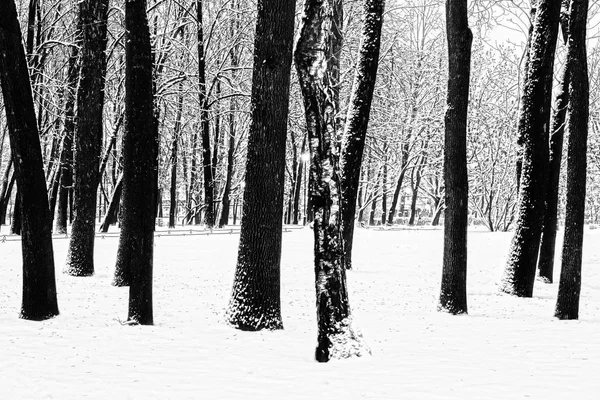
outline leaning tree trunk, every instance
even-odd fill
[[[578,319],[581,284],[581,272],[585,211],[587,154],[587,144],[589,113],[589,87],[586,45],[586,28],[588,9],[588,0],[571,0],[569,27],[569,42],[567,56],[567,65],[571,72],[569,90],[570,96],[568,108],[569,115],[567,128],[568,140],[566,211],[561,273],[555,315],[558,319]]]
[[[118,178],[114,187],[112,195],[110,200],[108,209],[100,226],[100,232],[104,233],[108,232],[109,226],[115,224],[118,219],[118,211],[120,202],[122,195],[122,175]]]
[[[26,58],[22,44],[22,38],[14,1],[3,1],[3,10],[0,14],[0,82],[3,95],[12,154],[17,182],[20,189],[19,201],[21,205],[22,219],[23,296],[20,318],[40,321],[59,314],[57,302],[51,227],[40,143]]]
[[[569,100],[569,81],[570,71],[566,68],[571,64],[567,63],[564,67],[560,92],[556,96],[556,106],[554,111],[550,130],[548,184],[546,195],[546,206],[542,231],[538,267],[539,276],[545,283],[553,283],[553,277],[556,237],[558,226],[557,216],[560,174],[567,107]],[[564,41],[568,41],[568,11],[570,0],[563,0],[561,16],[561,24]]]
[[[378,66],[381,31],[383,20],[384,0],[364,0],[363,12],[365,17],[361,33],[361,43],[359,53],[359,59],[353,85],[343,138],[341,168],[341,202],[342,234],[344,242],[344,264],[347,269],[352,269],[352,258],[353,238],[360,173],[365,141]]]
[[[156,152],[154,129],[153,61],[147,17],[145,0],[131,0],[126,2],[125,21],[127,35],[126,46],[126,86],[125,105],[126,124],[123,143],[123,182],[124,224],[121,233],[117,258],[127,257],[129,259],[120,261],[128,266],[128,275],[130,282],[128,321],[144,325],[153,325],[152,283],[153,265],[155,198],[155,168]],[[128,246],[127,251],[123,253],[123,246]]]
[[[299,222],[299,216],[300,212],[299,207],[300,197],[300,193],[302,189],[302,185],[304,165],[304,161],[301,159],[301,162],[297,163],[297,168],[295,185],[293,203],[293,212],[292,223],[297,226]],[[303,155],[306,149],[306,142],[307,138],[305,134],[302,142],[300,154],[300,158]]]
[[[259,0],[254,53],[254,65],[251,102],[252,118],[248,142],[248,150],[241,230],[238,258],[231,297],[226,316],[229,323],[242,330],[282,329],[280,298],[280,268],[286,145],[291,59],[293,39],[295,0]]]
[[[74,190],[74,219],[65,268],[65,272],[74,276],[89,276],[94,274],[94,248],[96,205],[103,131],[103,117],[104,89],[106,70],[106,60],[108,0],[79,2],[79,22],[82,47],[81,56],[80,76],[77,94],[77,108],[74,139],[74,162],[73,167],[75,179]]]
[[[311,157],[309,195],[312,200],[314,215],[314,257],[318,336],[315,357],[318,362],[326,362],[331,358],[343,358],[363,354],[368,351],[363,345],[360,335],[353,331],[346,283],[346,273],[344,265],[344,252],[340,211],[342,199],[338,153],[336,146],[336,106],[332,97],[328,74],[330,70],[326,61],[332,56],[330,37],[336,0],[306,0],[302,25],[294,57],[303,96]],[[356,153],[349,153],[346,162],[357,164]],[[381,6],[381,1],[371,2],[367,1],[367,5],[375,3]],[[355,96],[353,102],[358,101]]]
[[[445,196],[444,244],[442,281],[438,309],[454,314],[467,313],[467,294],[466,290],[467,254],[468,194],[467,152],[466,147],[471,51],[473,36],[468,24],[467,0],[446,0],[446,27],[448,42],[448,80],[447,107],[445,117],[444,174]]]
[[[549,123],[549,103],[551,99],[548,83],[553,71],[554,56],[557,38],[560,9],[560,2],[555,0],[539,0],[534,14],[532,34],[528,51],[528,61],[524,81],[518,129],[521,142],[522,160],[516,227],[511,244],[507,263],[500,288],[502,292],[521,297],[532,297],[541,235],[541,224],[544,214],[547,182],[548,148],[547,127]]]

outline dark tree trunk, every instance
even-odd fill
[[[234,157],[235,147],[235,116],[236,108],[235,101],[232,97],[231,101],[229,117],[229,135],[227,159],[227,168],[222,200],[222,209],[219,223],[219,227],[222,227],[228,224],[229,220],[231,188],[233,176]]]
[[[57,233],[67,233],[67,224],[70,219],[68,213],[72,203],[73,191],[73,137],[75,129],[74,123],[76,92],[78,77],[78,66],[79,48],[76,46],[72,46],[69,61],[67,86],[65,89],[65,114],[63,126],[62,148],[60,159],[61,172],[60,177],[60,183],[57,204],[56,224],[55,229]]]
[[[6,224],[6,214],[11,195],[12,189],[16,180],[16,176],[14,172],[11,176],[10,174],[13,164],[11,155],[8,161],[4,174],[2,182],[2,187],[0,190],[0,225]]]
[[[21,209],[20,190],[17,181],[17,188],[15,196],[15,201],[13,209],[13,213],[11,227],[11,234],[21,235],[22,226]]]
[[[219,223],[219,228],[229,224],[231,187],[233,178],[234,156],[235,148],[236,124],[237,100],[233,95],[230,99],[230,110],[228,118],[229,134],[226,176],[222,199],[222,210]],[[231,47],[229,54],[231,67],[231,76],[234,80],[236,76],[236,69],[239,65],[239,45]],[[232,38],[240,27],[239,18],[233,14],[230,23],[230,34]],[[239,11],[240,2],[232,1],[232,10]]]
[[[180,95],[178,99],[176,120],[173,132],[171,152],[171,173],[170,196],[169,220],[168,227],[171,228],[175,228],[176,223],[177,205],[178,201],[177,192],[177,177],[178,155],[178,145],[180,138],[182,127],[183,93],[182,89],[184,89],[181,82],[179,86],[180,91]]]
[[[248,142],[248,150],[239,252],[232,293],[226,316],[229,323],[242,330],[283,329],[280,302],[280,267],[286,145],[290,76],[294,21],[295,0],[259,0],[255,42],[251,106],[252,118]]]
[[[357,197],[362,159],[378,66],[380,47],[380,40],[384,6],[385,0],[364,0],[363,12],[364,20],[361,33],[361,41],[359,53],[359,59],[353,85],[343,138],[342,148],[341,177],[341,203],[342,233],[344,244],[344,266],[348,269],[352,269],[352,253]]]
[[[567,68],[570,64],[567,63],[564,68],[560,92],[556,96],[556,106],[552,118],[550,133],[549,165],[548,174],[548,182],[547,191],[545,196],[546,206],[542,231],[538,266],[538,270],[541,280],[547,283],[553,283],[553,278],[554,264],[556,237],[558,226],[557,216],[560,174],[567,107],[569,100],[569,80],[570,72]],[[561,12],[561,24],[565,41],[567,41],[568,29],[568,11],[570,0],[567,0],[563,2],[563,12],[566,7],[566,14]]]
[[[447,103],[445,118],[444,172],[445,200],[446,207],[444,225],[444,241],[442,281],[438,309],[454,314],[467,313],[467,293],[466,289],[467,269],[468,184],[466,141],[471,52],[473,36],[468,24],[467,0],[446,0],[446,27],[448,42],[448,55],[449,59]]]
[[[118,219],[118,211],[121,198],[122,194],[122,174],[118,179],[114,188],[113,193],[111,197],[109,205],[103,220],[100,226],[100,232],[106,233],[108,230],[110,225],[112,225],[116,223]]]
[[[558,319],[578,319],[579,313],[579,302],[581,286],[581,272],[585,211],[587,155],[587,144],[589,113],[589,86],[586,44],[586,29],[588,9],[588,0],[571,0],[569,27],[569,40],[567,56],[567,66],[571,72],[569,88],[568,123],[567,127],[568,141],[566,211],[561,273],[555,315]]]
[[[204,220],[205,224],[208,228],[212,228],[215,224],[214,209],[214,192],[213,171],[210,142],[210,126],[208,104],[208,95],[206,82],[204,44],[203,21],[203,0],[197,0],[198,42],[199,85],[199,93],[201,137],[204,185],[204,195],[205,209]]]
[[[416,205],[418,198],[418,193],[420,186],[421,178],[422,174],[421,173],[422,165],[417,165],[413,170],[413,174],[411,174],[412,192],[411,200],[410,213],[408,224],[410,226],[414,225],[417,212]]]
[[[386,152],[387,154],[387,146],[388,145],[384,144],[384,155],[382,177],[382,207],[381,222],[382,226],[386,225],[386,220],[387,214],[386,216],[387,204],[387,180],[388,174],[387,157]]]
[[[75,276],[89,276],[94,274],[94,248],[96,205],[103,131],[103,117],[104,89],[106,70],[106,59],[108,0],[101,0],[93,2],[79,2],[78,24],[81,28],[81,60],[80,75],[77,96],[77,111],[75,124],[73,169],[75,178],[74,187],[74,219],[65,268],[65,273]]]
[[[298,226],[299,220],[299,214],[300,212],[299,207],[300,193],[302,189],[302,185],[304,165],[304,162],[301,158],[301,162],[297,163],[297,169],[295,187],[294,191],[293,206],[293,212],[292,223]],[[302,157],[306,150],[306,136],[304,136],[303,141],[301,147],[300,157]]]
[[[22,222],[23,294],[20,318],[40,321],[59,314],[57,302],[51,228],[41,149],[26,58],[22,44],[22,38],[14,1],[3,1],[3,10],[0,14],[0,82],[3,95],[17,184],[21,190],[17,199],[23,211]]]
[[[303,96],[311,157],[309,192],[314,211],[314,257],[318,336],[315,357],[318,362],[326,362],[331,358],[344,358],[362,354],[366,351],[361,342],[360,336],[353,331],[348,298],[340,213],[342,198],[339,163],[336,154],[336,110],[333,98],[327,94],[331,91],[329,75],[331,68],[326,62],[332,55],[333,49],[329,37],[333,34],[331,26],[335,16],[336,0],[306,0],[302,25],[295,53],[295,61]],[[360,166],[360,162],[355,159],[357,153],[349,153],[345,162]],[[374,3],[381,5],[380,0]]]
[[[155,167],[156,157],[153,82],[153,63],[145,0],[131,0],[126,3],[125,14],[125,22],[127,35],[126,46],[126,86],[125,106],[126,124],[123,143],[123,201],[125,210],[116,263],[127,266],[127,276],[130,282],[128,321],[144,325],[153,325],[153,311],[152,296],[154,217],[156,208]]]
[[[544,215],[549,153],[547,132],[550,118],[549,113],[551,97],[548,85],[551,81],[558,30],[560,2],[555,0],[539,0],[534,14],[532,34],[528,51],[528,61],[524,81],[518,127],[522,153],[522,163],[517,214],[516,227],[511,244],[507,263],[500,288],[502,292],[521,297],[532,297],[542,228],[541,222]]]

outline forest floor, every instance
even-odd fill
[[[316,331],[311,229],[283,233],[282,282],[283,331],[250,333],[236,330],[222,323],[222,315],[229,298],[236,260],[238,234],[155,238],[154,291],[154,326],[128,326],[121,323],[127,316],[128,289],[110,286],[118,239],[110,237],[96,239],[96,275],[90,278],[72,278],[61,273],[69,241],[54,239],[60,316],[42,323],[18,319],[21,291],[20,241],[0,243],[0,399],[7,399],[291,399],[546,399],[598,399],[600,383],[600,230],[586,230],[583,267],[583,283],[579,321],[558,321],[552,317],[558,285],[537,282],[533,299],[521,299],[499,294],[497,287],[512,234],[469,231],[468,316],[451,316],[435,311],[441,275],[442,230],[356,231],[354,270],[349,272],[350,301],[356,323],[372,349],[372,356],[320,364],[313,361]]]

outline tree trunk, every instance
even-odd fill
[[[446,26],[448,42],[448,55],[449,59],[447,103],[445,118],[444,173],[445,199],[444,241],[442,281],[438,309],[454,314],[467,313],[467,293],[466,289],[467,269],[468,186],[467,157],[466,143],[467,139],[467,116],[468,112],[471,48],[473,37],[468,25],[467,0],[446,0]]]
[[[74,143],[74,219],[65,268],[65,273],[74,276],[90,276],[94,274],[94,245],[97,192],[99,181],[99,171],[103,132],[103,117],[104,89],[106,70],[106,59],[108,0],[101,0],[94,2],[79,2],[79,23],[82,43],[80,77],[78,86]]]
[[[329,75],[331,69],[326,61],[333,55],[330,37],[333,33],[332,28],[337,0],[306,0],[302,25],[299,38],[296,46],[295,61],[303,96],[311,157],[309,193],[314,209],[314,257],[318,336],[315,357],[318,362],[326,362],[331,358],[343,358],[364,354],[367,350],[363,347],[360,335],[353,332],[346,284],[346,273],[344,263],[344,250],[340,217],[341,199],[339,163],[336,154],[336,106],[332,97],[327,94],[331,91]],[[356,152],[348,153],[346,162],[358,166],[360,172],[360,161],[355,160]],[[381,1],[374,2],[381,5]]]
[[[412,192],[411,200],[410,215],[408,223],[409,226],[413,226],[415,222],[416,214],[417,212],[416,205],[418,198],[418,193],[420,186],[421,178],[422,174],[421,173],[422,165],[417,165],[413,170],[413,174],[411,174]]]
[[[305,162],[302,158],[306,150],[306,135],[305,135],[302,142],[300,156],[301,158],[301,162],[297,163],[297,169],[295,187],[294,191],[293,206],[293,214],[292,223],[297,226],[299,222],[299,207],[300,193],[302,190],[302,185],[304,165]]]
[[[2,182],[2,187],[0,190],[0,225],[6,224],[6,214],[11,195],[12,189],[15,182],[16,176],[14,172],[11,176],[10,173],[13,165],[12,156],[11,156],[8,161],[4,174]]]
[[[180,138],[182,128],[181,119],[182,121],[183,99],[183,86],[181,82],[179,85],[180,93],[177,106],[177,114],[173,132],[171,154],[171,173],[170,196],[169,220],[168,227],[171,228],[175,228],[176,222],[177,205],[178,201],[177,192],[177,177],[178,155],[178,145]]]
[[[560,174],[567,107],[569,100],[569,80],[570,72],[567,68],[570,64],[567,63],[564,67],[560,92],[556,96],[556,104],[555,111],[552,116],[552,120],[550,132],[550,138],[548,180],[547,192],[545,196],[546,202],[546,206],[542,231],[538,266],[538,270],[541,280],[547,283],[553,283],[553,277],[556,237],[558,226],[557,216]],[[568,18],[566,14],[561,13],[561,24],[565,41],[567,41],[568,29]],[[568,11],[570,0],[563,1],[563,10]]]
[[[293,39],[295,0],[259,0],[256,30],[251,104],[252,118],[248,142],[248,150],[239,252],[232,293],[226,316],[229,323],[242,330],[282,329],[280,301],[280,267],[285,165],[291,58]]]
[[[237,105],[236,97],[230,97],[230,110],[228,118],[229,134],[226,176],[222,199],[222,209],[219,223],[219,227],[227,226],[229,222],[231,187],[233,178],[233,174],[236,128],[235,123],[236,119]],[[231,48],[229,53],[230,59],[230,63],[232,70],[230,75],[233,80],[236,76],[236,69],[239,65],[239,50],[237,45]],[[235,15],[232,15],[230,25],[230,36],[234,37],[236,30],[239,29],[239,21]],[[239,2],[232,1],[232,10],[239,11]]]
[[[567,56],[567,66],[571,72],[569,88],[568,122],[567,129],[568,139],[567,176],[566,211],[564,239],[562,253],[562,266],[555,315],[558,319],[578,319],[579,313],[579,302],[581,287],[581,272],[585,211],[587,156],[587,144],[589,113],[589,86],[586,44],[586,29],[588,9],[588,0],[571,0],[569,27],[569,40]]]
[[[118,179],[113,191],[109,205],[108,209],[100,226],[100,232],[105,233],[108,231],[110,225],[112,225],[116,223],[118,219],[118,211],[120,202],[122,195],[122,174]]]
[[[20,190],[17,181],[17,188],[15,196],[15,201],[13,209],[13,213],[11,227],[11,234],[17,235],[21,235],[22,226],[21,209]],[[44,195],[47,196],[47,194]]]
[[[544,198],[547,186],[548,140],[545,127],[549,125],[549,103],[551,99],[548,83],[552,75],[554,56],[557,38],[560,9],[560,2],[553,0],[538,0],[534,21],[523,88],[518,128],[522,146],[522,166],[520,182],[516,227],[511,244],[507,263],[500,288],[502,292],[521,297],[532,297],[542,228],[540,222],[543,218],[545,206]]]
[[[357,197],[362,159],[378,66],[380,47],[380,40],[384,6],[385,0],[364,0],[363,10],[364,18],[361,34],[361,41],[359,53],[359,59],[354,79],[353,87],[347,114],[342,146],[341,177],[341,202],[342,234],[344,242],[344,266],[348,269],[352,269],[352,253]]]
[[[126,124],[123,143],[123,185],[124,221],[119,244],[117,263],[127,266],[127,273],[130,283],[128,321],[144,325],[153,325],[152,285],[154,236],[156,201],[155,174],[156,152],[153,77],[153,63],[145,0],[131,0],[126,3],[125,14],[125,22],[127,35],[126,46],[126,86],[125,106]],[[125,253],[123,246],[127,246]]]
[[[79,47],[73,45],[69,59],[67,86],[65,89],[65,114],[63,126],[62,145],[60,160],[61,169],[60,182],[57,204],[56,224],[55,227],[56,232],[62,234],[67,232],[67,223],[70,219],[68,215],[68,211],[72,203],[73,191],[73,137],[75,129],[74,121],[76,93],[78,78],[78,67]]]
[[[17,199],[23,212],[22,220],[23,297],[20,318],[32,320],[45,320],[58,314],[51,228],[41,149],[26,58],[22,45],[22,38],[14,1],[3,1],[3,10],[0,14],[0,82],[3,95],[17,184],[20,189],[20,195]]]
[[[203,25],[203,0],[197,0],[198,42],[199,85],[199,94],[201,135],[204,187],[205,216],[204,220],[205,224],[208,228],[212,228],[215,224],[214,209],[214,181],[210,142],[208,99],[205,68],[204,40]]]

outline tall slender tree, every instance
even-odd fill
[[[127,0],[125,11],[125,25],[127,34],[126,47],[126,88],[125,105],[126,125],[123,143],[123,201],[125,210],[118,257],[124,254],[130,259],[124,261],[128,266],[130,284],[128,321],[145,325],[153,324],[152,290],[155,200],[155,169],[156,152],[154,128],[153,61],[146,10],[146,0]],[[123,254],[123,246],[129,246],[128,251]]]
[[[54,264],[51,234],[51,225],[43,166],[41,149],[26,58],[22,44],[22,37],[14,1],[4,0],[0,17],[0,83],[2,90],[17,183],[21,189],[18,199],[21,205],[22,217],[23,292],[21,312],[21,318],[33,320],[43,320],[58,315]]]
[[[237,328],[245,330],[282,329],[280,290],[280,269],[287,127],[295,4],[295,0],[259,0],[255,39],[251,105],[252,119],[248,141],[248,153],[246,165],[246,180],[238,257],[231,298],[227,311],[227,320]]]
[[[381,32],[383,21],[384,0],[364,0],[363,6],[364,20],[361,33],[361,40],[358,63],[353,85],[342,142],[341,177],[341,202],[342,236],[344,243],[344,262],[345,268],[350,269],[352,265],[353,234],[354,230],[358,187],[362,160],[366,135],[369,119],[379,60]]]
[[[108,0],[84,0],[79,3],[78,25],[82,43],[79,85],[78,86],[76,106],[73,165],[75,179],[74,186],[74,219],[65,268],[65,272],[74,276],[88,276],[94,274],[94,248],[96,205],[103,132],[103,114],[106,61]]]
[[[520,176],[519,195],[515,232],[510,247],[507,263],[500,288],[502,292],[522,297],[532,297],[542,228],[540,222],[543,218],[545,206],[545,196],[547,184],[548,146],[549,105],[551,91],[548,86],[552,78],[561,2],[554,0],[537,0],[529,46],[519,115],[518,134],[521,142],[522,164]]]
[[[442,280],[439,304],[438,309],[455,314],[467,313],[467,295],[466,291],[467,253],[468,197],[468,182],[466,145],[471,51],[473,37],[468,25],[467,0],[446,0],[446,26],[448,45],[448,81],[447,104],[445,119],[444,178],[445,186],[445,205],[443,267]]]
[[[538,264],[539,277],[546,283],[553,283],[556,236],[558,227],[557,216],[559,193],[559,184],[563,147],[563,143],[567,110],[569,99],[569,90],[570,70],[568,69],[572,64],[566,63],[563,69],[560,89],[556,96],[555,105],[551,121],[550,129],[548,181],[546,196],[546,204]],[[562,0],[561,24],[564,42],[568,44],[568,16],[570,4],[570,0]]]
[[[72,46],[69,58],[67,84],[65,88],[65,113],[63,127],[62,148],[60,158],[60,165],[61,169],[57,205],[57,210],[55,231],[58,233],[67,233],[68,210],[72,209],[73,192],[72,188],[73,180],[73,139],[75,128],[74,115],[75,117],[75,105],[78,77],[78,68],[79,46]]]
[[[204,221],[206,226],[211,228],[215,225],[214,206],[214,182],[210,141],[210,125],[208,105],[208,94],[206,80],[206,64],[204,42],[203,19],[203,6],[204,0],[197,0],[198,46],[199,86],[200,123],[203,167],[202,165],[204,183],[204,196],[205,208]]]
[[[567,127],[568,138],[566,211],[564,240],[562,249],[561,272],[555,315],[558,319],[578,319],[579,313],[579,302],[581,286],[581,270],[585,212],[587,157],[587,143],[589,115],[589,84],[586,45],[586,30],[588,10],[588,0],[571,0],[569,27],[569,39],[567,57],[567,64],[571,72],[569,88],[568,122]]]

